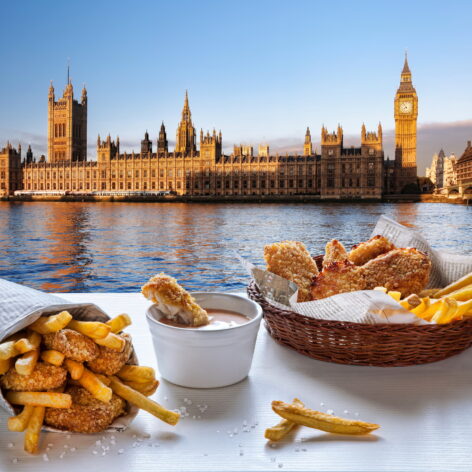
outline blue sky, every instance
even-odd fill
[[[169,140],[174,141],[185,90],[189,90],[190,103],[196,128],[222,129],[224,146],[228,149],[235,143],[268,143],[273,150],[301,150],[305,129],[310,126],[314,141],[318,141],[322,124],[333,130],[339,121],[344,127],[347,144],[357,144],[362,123],[373,130],[381,120],[386,134],[385,153],[393,155],[393,100],[403,62],[404,49],[408,49],[414,84],[419,96],[419,159],[421,168],[440,147],[460,155],[472,133],[472,30],[470,26],[472,1],[335,1],[238,1],[114,2],[36,2],[28,1],[3,3],[0,33],[0,145],[8,139],[32,145],[35,152],[44,152],[46,147],[47,93],[49,81],[53,79],[57,94],[62,93],[66,79],[67,58],[70,58],[72,79],[77,95],[86,82],[89,99],[89,156],[93,158],[97,133],[119,135],[124,150],[139,149],[139,141],[147,128],[155,139],[162,119],[166,123]]]

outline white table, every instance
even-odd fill
[[[43,455],[31,456],[23,452],[23,434],[7,432],[5,412],[0,413],[0,471],[7,471],[89,472],[96,471],[172,471],[176,470],[211,471],[309,470],[314,471],[471,471],[472,464],[472,349],[445,361],[428,365],[398,368],[357,367],[325,363],[304,357],[275,343],[261,326],[253,365],[249,378],[231,387],[208,390],[185,389],[163,381],[153,397],[170,409],[186,405],[190,414],[175,427],[168,426],[145,412],[141,412],[128,430],[122,433],[90,435],[42,433],[42,453],[50,444],[46,462]],[[291,437],[272,448],[263,437],[264,428],[279,421],[269,405],[273,399],[291,401],[296,395],[310,407],[324,411],[332,410],[339,415],[378,423],[382,426],[374,435],[367,437],[348,437],[327,434],[306,428],[299,429]],[[148,303],[139,294],[60,294],[66,299],[81,302],[94,302],[112,316],[125,311],[132,316],[134,324],[129,329],[141,364],[157,367],[144,313]],[[209,406],[203,413],[197,405]],[[184,399],[192,400],[192,406],[185,404]]]

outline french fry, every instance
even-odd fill
[[[448,293],[448,297],[452,298],[458,301],[467,301],[471,299],[472,299],[472,285],[470,285],[460,289],[449,294]]]
[[[111,327],[102,322],[86,321],[82,321],[72,320],[68,323],[67,328],[74,330],[78,332],[95,340],[104,338],[111,332]]]
[[[9,369],[11,365],[11,358],[3,360],[0,360],[0,375],[2,375],[6,373]]]
[[[116,334],[117,333],[121,332],[123,329],[132,324],[131,318],[126,314],[120,314],[105,323],[111,327],[111,332]]]
[[[284,438],[297,424],[289,420],[283,419],[276,425],[265,430],[265,438],[274,441],[278,441]],[[304,405],[299,399],[295,398],[291,404],[304,408]]]
[[[412,307],[411,306],[409,302],[405,299],[404,300],[400,300],[399,303],[402,307],[408,310]]]
[[[436,320],[437,325],[438,324],[445,324],[450,322],[454,319],[456,318],[459,307],[458,302],[455,300],[448,297],[447,296],[446,301],[446,302],[449,308],[444,316]]]
[[[61,366],[63,362],[65,357],[64,354],[58,351],[54,350],[46,350],[41,353],[41,359],[50,364],[57,366]]]
[[[297,424],[332,433],[354,435],[367,434],[379,428],[379,425],[355,420],[345,419],[306,408],[288,404],[280,401],[272,401],[272,407],[273,411],[283,418]]]
[[[441,289],[437,288],[433,288],[429,289],[425,289],[421,291],[418,295],[418,296],[422,298],[425,297],[436,298],[436,296],[437,292]]]
[[[0,360],[6,360],[17,355],[18,355],[18,353],[15,347],[15,342],[17,341],[12,340],[11,341],[7,341],[0,344]]]
[[[430,301],[429,297],[424,297],[426,298],[421,299],[420,304],[410,310],[412,313],[418,316],[422,314],[429,306],[430,305]]]
[[[452,283],[435,293],[435,297],[438,298],[442,297],[460,289],[467,286],[472,284],[472,272],[468,274],[459,279]]]
[[[145,396],[139,392],[125,385],[117,377],[113,376],[111,378],[111,388],[116,394],[139,408],[149,412],[154,416],[171,425],[176,425],[180,418],[180,414],[166,409],[159,404],[150,400]]]
[[[121,353],[125,349],[126,342],[123,338],[115,334],[110,332],[107,336],[101,339],[94,339],[95,343],[101,346],[103,346]]]
[[[32,373],[37,363],[39,356],[39,350],[33,350],[35,351],[30,351],[24,354],[16,360],[15,365],[15,369],[18,374],[26,376]]]
[[[78,380],[81,386],[87,390],[91,393],[93,397],[105,403],[109,403],[111,399],[112,395],[112,390],[106,385],[92,372],[86,368],[84,368],[83,374]]]
[[[116,375],[121,379],[126,381],[139,382],[144,383],[155,379],[155,372],[153,368],[144,366],[128,365],[124,365]]]
[[[25,405],[21,413],[8,419],[8,427],[9,431],[20,432],[24,431],[28,424],[28,422],[35,407],[31,405]]]
[[[440,301],[439,307],[432,317],[430,322],[437,323],[442,319],[446,319],[446,316],[450,308],[449,298],[442,298]]]
[[[379,287],[375,287],[374,290],[379,291],[385,293],[387,293],[387,291],[386,287],[378,286]]]
[[[416,317],[417,316],[427,321],[431,321],[431,319],[436,312],[440,307],[442,302],[442,299],[432,301],[430,298],[429,304],[430,303],[428,307],[422,312],[420,313],[416,313]]]
[[[65,361],[65,365],[72,379],[77,380],[81,377],[84,371],[84,365],[80,362],[75,361],[70,359],[66,359]]]
[[[153,394],[157,389],[159,385],[159,381],[157,380],[153,380],[145,383],[140,382],[126,381],[122,382],[129,387],[139,392],[147,397]]]
[[[27,336],[29,337],[22,338],[15,342],[15,348],[19,354],[22,354],[39,348],[41,341],[41,335],[38,333],[33,331]]]
[[[387,294],[388,295],[394,299],[395,301],[399,302],[401,299],[401,292],[395,291],[388,291]]]
[[[107,376],[102,374],[94,373],[94,374],[104,385],[109,386],[110,386],[111,382],[111,379]]]
[[[37,454],[39,451],[39,439],[40,433],[44,419],[45,411],[45,407],[41,406],[36,406],[33,411],[31,415],[27,426],[25,435],[24,440],[24,450],[29,453],[33,454]]]
[[[70,408],[72,401],[72,397],[68,394],[53,392],[22,392],[10,391],[6,393],[6,398],[10,403],[20,405],[28,405],[49,407],[56,408]]]
[[[456,319],[460,319],[465,316],[472,316],[472,299],[463,303],[459,303],[459,306],[456,315]]]
[[[67,311],[63,311],[58,314],[47,317],[41,317],[29,326],[28,328],[41,334],[46,334],[58,331],[66,327],[72,318],[72,316]]]

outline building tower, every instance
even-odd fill
[[[168,142],[165,129],[164,122],[162,122],[159,134],[158,143],[158,154],[164,154],[168,152]]]
[[[221,158],[222,144],[222,135],[221,131],[217,134],[214,128],[211,136],[208,130],[205,136],[202,129],[200,132],[200,156],[206,159],[209,159],[213,162],[217,161]]]
[[[147,129],[144,136],[144,138],[141,142],[141,154],[144,155],[149,154],[147,153],[152,154],[152,141],[149,140],[149,135]]]
[[[82,92],[81,101],[74,100],[72,84],[68,76],[68,81],[62,97],[55,102],[55,93],[52,81],[49,88],[48,103],[48,156],[49,162],[74,161],[87,161],[87,92],[84,85]]]
[[[412,75],[408,64],[407,55],[405,54],[404,66],[401,75],[401,81],[395,97],[394,104],[395,130],[395,190],[397,193],[413,191],[417,183],[417,171],[416,156],[417,134],[418,98],[412,83]]]
[[[176,136],[176,140],[175,153],[181,153],[185,155],[191,155],[196,154],[196,148],[195,129],[192,122],[191,117],[191,112],[189,107],[188,98],[188,94],[186,90],[184,105],[182,112],[182,118],[177,130]]]
[[[312,154],[312,146],[311,135],[309,127],[308,126],[306,132],[305,136],[304,151],[304,156],[311,156]]]

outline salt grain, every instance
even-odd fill
[[[344,410],[343,413],[345,414],[349,414],[349,411],[348,410]]]
[[[47,445],[48,447],[52,447],[54,445],[52,443],[48,443]]]
[[[9,442],[7,446],[9,448],[13,448],[14,447],[14,443],[10,442]]]
[[[118,454],[123,454],[124,453],[124,449],[119,449],[118,452]]]
[[[99,454],[98,453],[98,451],[94,450],[91,452],[95,455]]]
[[[63,459],[66,453],[67,452],[62,452],[59,456],[60,459]]]
[[[18,461],[18,457],[17,459],[16,457],[12,459],[12,463],[16,464]]]
[[[101,444],[101,440],[97,440],[95,443],[96,446],[100,446]]]
[[[359,413],[357,412],[354,413],[355,416],[359,416]]]
[[[71,435],[69,434],[67,434],[66,437],[66,439],[71,439]]]
[[[73,446],[70,450],[71,452],[75,452],[76,450],[75,446],[74,448]]]
[[[328,409],[327,412],[327,414],[332,415],[334,414],[334,410],[330,409]]]
[[[49,462],[49,458],[47,454],[43,454],[43,461],[47,462],[48,460]]]
[[[320,406],[324,406],[325,404],[326,403],[322,402],[321,401]]]

